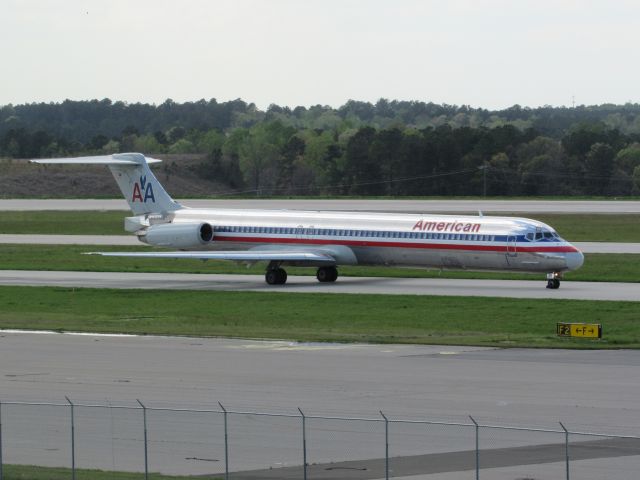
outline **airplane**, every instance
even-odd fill
[[[509,217],[414,214],[365,213],[361,212],[240,209],[206,209],[185,207],[172,199],[153,174],[148,165],[161,162],[137,152],[98,156],[31,160],[39,164],[74,164],[107,165],[134,214],[123,221],[125,230],[135,234],[142,243],[176,251],[130,252],[92,252],[104,256],[156,258],[221,259],[251,264],[261,261],[268,262],[264,280],[271,285],[286,284],[287,274],[283,266],[311,266],[317,268],[316,278],[320,282],[335,282],[338,277],[338,265],[376,265],[483,271],[502,271],[546,274],[547,288],[557,289],[565,272],[580,268],[584,260],[583,254],[548,225],[535,220]]]

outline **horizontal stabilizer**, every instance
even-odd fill
[[[179,210],[183,207],[173,200],[164,189],[153,174],[148,165],[149,164],[161,162],[161,160],[146,157],[140,153],[119,153],[110,155],[63,158],[37,159],[31,160],[32,163],[43,164],[105,165],[109,168],[132,212],[136,215],[158,214],[162,215],[168,212]]]
[[[308,262],[333,264],[337,263],[332,256],[321,252],[297,251],[275,250],[250,250],[248,251],[197,251],[185,252],[181,251],[167,252],[89,252],[88,255],[95,255],[125,257],[156,258],[169,258],[186,259],[248,261],[246,262],[267,261]]]
[[[63,158],[39,159],[30,160],[32,163],[45,164],[86,164],[101,165],[140,165],[146,163],[148,164],[161,162],[162,160],[146,157],[144,155],[136,153],[126,153],[122,154],[118,154],[97,156]]]

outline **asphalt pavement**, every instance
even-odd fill
[[[219,474],[224,471],[224,430],[220,401],[229,413],[230,465],[236,479],[300,477],[302,435],[299,408],[307,415],[307,444],[311,478],[379,478],[383,477],[385,428],[381,410],[390,420],[391,471],[395,477],[414,475],[427,479],[473,478],[474,427],[468,415],[483,426],[509,425],[514,431],[483,427],[480,434],[482,476],[490,478],[564,478],[564,437],[558,420],[573,431],[636,436],[640,429],[640,351],[583,351],[510,349],[504,350],[474,347],[342,344],[303,344],[291,342],[176,337],[85,335],[0,331],[0,351],[4,460],[8,463],[33,463],[34,457],[49,465],[69,466],[69,406],[65,395],[75,404],[78,467],[143,470],[143,413],[137,398],[148,408],[149,470],[180,474]],[[633,478],[639,467],[638,441],[572,435],[572,473],[582,479]],[[15,400],[58,403],[54,406],[8,404]],[[109,410],[89,405],[97,404],[124,407]],[[248,412],[265,412],[282,416],[256,416]],[[541,431],[520,431],[518,427],[535,427]],[[454,425],[416,422],[446,422]],[[551,330],[556,319],[548,319]]]
[[[312,276],[290,276],[285,285],[267,285],[263,275],[187,274],[165,273],[85,272],[63,271],[38,271],[0,270],[0,285],[49,286],[132,289],[209,290],[308,293],[419,295],[469,296],[544,299],[606,300],[613,301],[640,301],[640,288],[637,283],[581,282],[564,281],[558,290],[545,289],[546,281],[542,276],[539,280],[480,280],[424,278],[350,277],[340,277],[336,283],[320,283]]]
[[[521,212],[542,213],[587,213],[610,214],[640,213],[640,201],[622,200],[591,201],[585,200],[441,200],[381,200],[359,199],[312,200],[307,199],[277,200],[257,198],[255,199],[219,199],[215,200],[201,199],[184,199],[178,201],[185,206],[195,208],[233,208],[290,209],[315,210],[365,211],[403,213],[463,213],[476,214],[479,210],[486,213],[517,213]],[[125,199],[0,199],[0,210],[28,211],[47,210],[129,210]]]

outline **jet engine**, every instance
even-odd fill
[[[168,247],[181,249],[196,248],[205,245],[213,240],[213,229],[211,225],[207,223],[169,223],[165,224],[158,224],[150,226],[140,238],[140,240],[154,246]]]

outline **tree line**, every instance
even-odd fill
[[[467,107],[381,100],[374,104],[352,101],[336,109],[322,106],[289,108],[272,105],[265,112],[241,100],[219,103],[214,100],[179,104],[168,100],[161,105],[127,104],[108,100],[8,106],[0,107],[0,157],[27,158],[138,151],[148,154],[175,153],[201,153],[204,159],[197,167],[197,174],[227,184],[230,191],[275,195],[618,195],[640,195],[640,105],[525,109],[518,106],[495,112]]]

